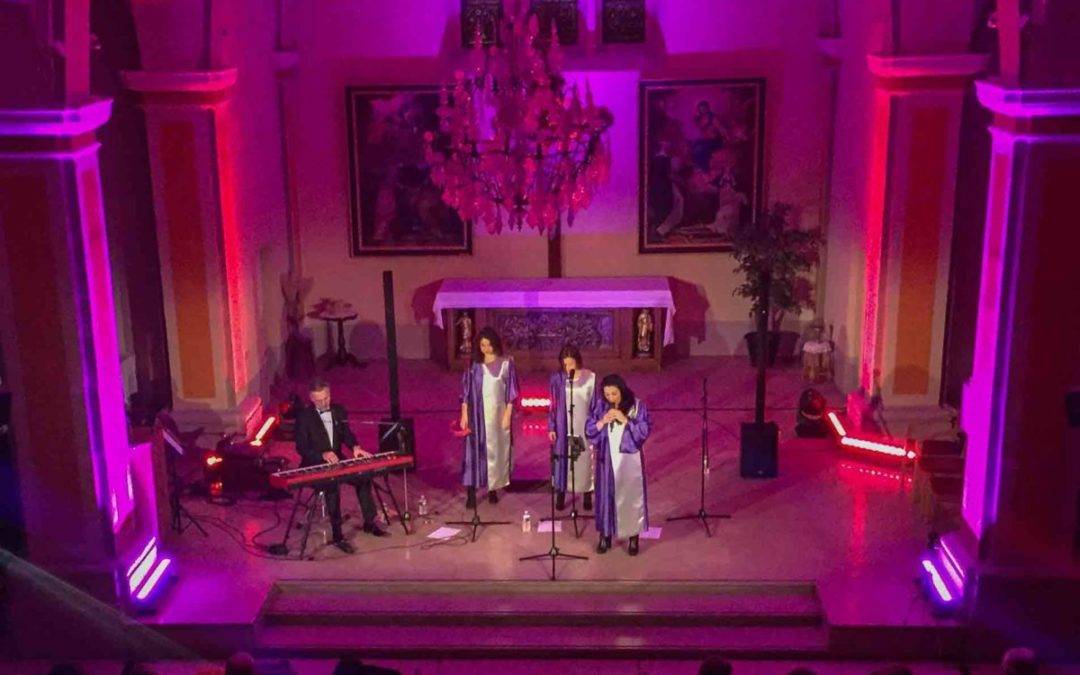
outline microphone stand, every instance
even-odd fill
[[[576,539],[581,537],[581,533],[578,522],[580,514],[577,510],[576,493],[574,489],[576,485],[576,477],[575,464],[582,451],[581,443],[578,443],[574,433],[574,412],[575,406],[573,396],[573,385],[576,371],[571,371],[569,379],[568,408],[569,424],[568,422],[567,454],[569,481],[569,491],[571,495],[571,513],[567,516],[559,516],[557,520],[568,520],[572,522]],[[553,461],[552,470],[553,478],[557,465]]]
[[[700,496],[699,509],[696,513],[677,516],[667,517],[668,522],[684,520],[700,520],[705,529],[707,536],[711,538],[711,531],[709,523],[709,519],[731,519],[732,515],[724,513],[711,514],[705,510],[705,489],[706,475],[709,469],[708,464],[708,437],[707,378],[704,378],[702,388],[702,420],[701,443],[700,486]]]
[[[553,480],[550,484],[550,516],[549,521],[551,537],[551,544],[548,552],[529,556],[520,557],[519,561],[537,560],[547,558],[551,559],[551,569],[550,580],[556,581],[556,561],[560,558],[582,560],[588,560],[587,556],[574,555],[562,553],[556,545],[555,525],[556,519],[555,512],[556,490]],[[553,443],[551,450],[552,473],[554,473],[559,456]]]
[[[474,499],[472,507],[472,518],[468,521],[447,521],[446,525],[459,525],[472,527],[471,542],[475,543],[477,535],[478,528],[482,526],[497,525],[507,525],[512,524],[508,521],[484,521],[479,517],[477,504],[480,499]],[[481,449],[486,453],[486,447]]]

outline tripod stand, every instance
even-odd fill
[[[183,485],[175,465],[175,458],[171,449],[167,447],[164,448],[167,477],[169,488],[170,521],[173,532],[182,533],[193,525],[205,538],[208,534],[201,524],[194,518],[182,503],[180,498],[183,490]],[[163,434],[169,433],[163,430]]]
[[[556,561],[560,558],[568,559],[587,560],[587,556],[574,555],[562,553],[556,545],[555,524],[556,520],[555,511],[556,490],[553,480],[550,485],[550,517],[549,521],[551,536],[551,547],[546,553],[520,557],[519,561],[537,560],[547,558],[551,559],[551,571],[550,580],[556,580]],[[552,472],[554,473],[558,457],[553,445],[551,451]],[[575,519],[575,532],[577,527]],[[577,516],[572,514],[573,519]],[[564,520],[570,517],[563,517]]]
[[[709,523],[709,519],[731,519],[731,515],[726,513],[712,514],[708,513],[705,508],[705,489],[706,475],[709,469],[708,464],[708,437],[707,378],[704,378],[702,386],[702,420],[701,443],[700,486],[700,496],[699,509],[696,513],[669,517],[668,522],[684,520],[700,520],[705,529],[707,536],[711,538],[711,531]]]
[[[481,520],[478,513],[477,500],[474,499],[472,503],[472,518],[468,521],[447,521],[446,525],[460,525],[472,527],[471,541],[475,543],[477,535],[477,529],[482,526],[495,525],[507,525],[512,524],[508,521],[487,521]]]

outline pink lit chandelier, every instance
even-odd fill
[[[515,0],[513,9],[506,11],[495,43],[485,50],[480,32],[475,36],[471,70],[455,72],[453,82],[442,89],[439,108],[440,134],[425,133],[426,154],[434,184],[442,189],[442,198],[465,220],[483,221],[490,233],[499,233],[505,226],[520,231],[525,224],[541,233],[555,234],[562,213],[571,226],[576,213],[588,207],[598,186],[606,182],[610,171],[610,153],[604,137],[614,118],[605,107],[597,106],[587,85],[583,102],[576,85],[568,88],[560,66],[561,57],[554,25],[548,38],[541,34],[536,16],[528,14],[525,1]]]

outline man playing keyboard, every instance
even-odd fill
[[[295,425],[296,449],[301,458],[301,467],[305,467],[336,462],[346,459],[342,446],[348,448],[352,457],[369,457],[370,453],[363,450],[347,423],[347,413],[343,406],[331,403],[330,387],[324,380],[315,379],[309,388],[309,397],[313,405],[304,409],[297,414]],[[377,512],[372,493],[370,479],[366,477],[352,477],[338,481],[354,485],[364,521],[363,531],[379,538],[389,534],[376,524]],[[354,548],[343,537],[338,482],[323,487],[331,523],[334,545],[346,553],[354,553]]]

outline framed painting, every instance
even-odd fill
[[[742,79],[644,82],[640,85],[640,135],[639,252],[650,253],[729,251],[729,231],[737,224],[754,222],[762,200],[764,108],[765,79]]]
[[[440,136],[438,119],[439,91],[435,86],[388,86],[384,87],[347,87],[346,92],[351,220],[351,255],[356,256],[381,255],[438,255],[471,253],[471,224],[462,220],[454,209],[443,202],[440,189],[433,184],[425,157],[423,139],[427,131]]]

